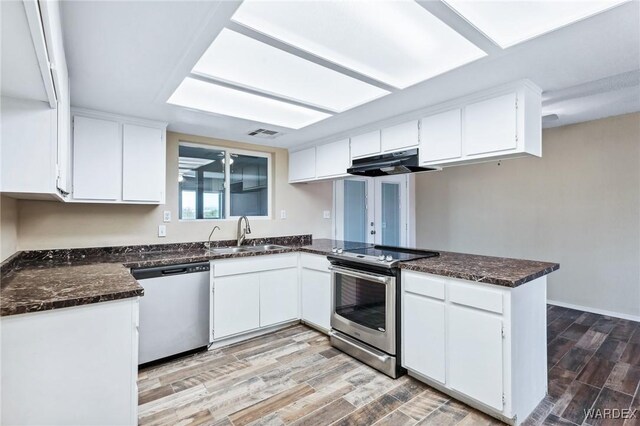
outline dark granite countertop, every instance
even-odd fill
[[[485,283],[509,287],[516,287],[559,269],[559,264],[545,262],[508,258],[486,256],[458,253],[440,251],[440,256],[400,263],[399,268],[408,270]]]
[[[286,248],[259,252],[249,252],[229,254],[214,254],[205,249],[202,242],[196,243],[78,249],[28,251],[3,262],[0,274],[0,316],[5,316],[89,304],[144,295],[144,289],[130,274],[130,268],[152,267],[230,258],[236,258],[294,252],[304,252],[322,255],[330,254],[333,247],[352,248],[370,246],[366,244],[327,239],[312,240],[310,235],[248,240],[249,245],[273,244],[286,245]],[[559,264],[445,252],[438,257],[400,263],[400,268],[509,287],[515,287],[558,269]],[[216,246],[234,245],[236,241],[216,241]]]

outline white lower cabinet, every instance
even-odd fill
[[[331,275],[328,269],[330,263],[325,256],[302,253],[300,258],[301,270],[300,274],[302,302],[301,316],[303,321],[327,331],[331,328],[330,324],[331,310]]]
[[[430,274],[402,270],[402,364],[413,376],[442,391],[506,422],[517,424],[525,420],[545,396],[547,391],[546,344],[546,276],[513,288],[449,278]]]
[[[259,273],[250,273],[237,275],[214,278],[214,339],[220,338],[256,329],[260,327],[260,288]]]
[[[466,307],[453,305],[448,309],[448,327],[449,373],[448,382],[451,388],[480,401],[500,411],[503,409],[503,355],[502,318],[497,315]]]
[[[138,331],[139,297],[4,317],[0,320],[1,348],[1,408],[0,425],[137,425],[138,401],[137,382],[138,360]]]
[[[216,340],[260,329],[299,318],[298,273],[298,254],[284,254],[282,255],[272,255],[216,261],[212,261],[211,266],[213,277],[213,338]]]
[[[404,363],[419,373],[445,384],[445,302],[431,299],[421,295],[406,293],[404,297],[403,315],[404,331],[404,339],[412,343],[405,346],[404,357]]]
[[[263,272],[259,274],[260,288],[260,327],[264,327],[299,318],[298,299],[298,273],[296,268],[288,268],[288,269],[269,271]]]

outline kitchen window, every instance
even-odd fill
[[[178,173],[179,197],[179,219],[184,220],[214,219],[231,219],[243,216],[254,218],[269,218],[271,213],[271,155],[268,153],[237,150],[230,148],[212,147],[182,142],[179,145],[179,169]]]

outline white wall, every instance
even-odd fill
[[[272,152],[272,177],[274,181],[272,198],[273,218],[266,220],[251,220],[252,237],[261,237],[312,233],[314,238],[323,238],[331,236],[331,219],[323,219],[323,210],[332,210],[332,187],[330,182],[292,185],[288,183],[288,154],[286,150],[168,132],[167,137],[167,171],[166,206],[83,204],[19,200],[18,205],[18,246],[20,250],[141,244],[198,241],[206,240],[211,229],[218,224],[222,231],[216,231],[214,239],[236,239],[236,221],[178,221],[178,141],[184,141],[221,146],[232,146],[244,149]],[[167,224],[167,238],[157,238],[157,226],[163,223],[163,210],[171,210],[173,220]],[[287,219],[281,221],[279,212],[284,209],[287,213]]]
[[[499,165],[495,162],[450,168],[440,172],[420,174],[416,177],[417,247],[559,262],[560,270],[549,275],[548,296],[551,300],[640,317],[640,114],[636,113],[547,130],[543,131],[543,157],[508,160]]]
[[[4,196],[0,196],[0,261],[2,261],[9,257],[17,251],[17,226],[18,222],[17,215],[17,203],[15,199],[9,198]]]

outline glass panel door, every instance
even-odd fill
[[[376,282],[337,273],[335,277],[335,313],[348,320],[376,331],[384,332],[386,324],[386,285]]]
[[[367,182],[359,180],[346,180],[344,183],[344,240],[358,242],[367,242],[367,207],[366,203],[367,195]]]
[[[381,216],[380,220],[381,234],[380,236],[382,245],[393,246],[400,246],[400,184],[396,183],[381,182]]]
[[[375,178],[375,215],[376,219],[375,224],[375,244],[391,246],[407,246],[407,219],[406,215],[407,207],[407,196],[406,198],[407,179],[406,175],[400,175],[398,176],[387,176]]]

